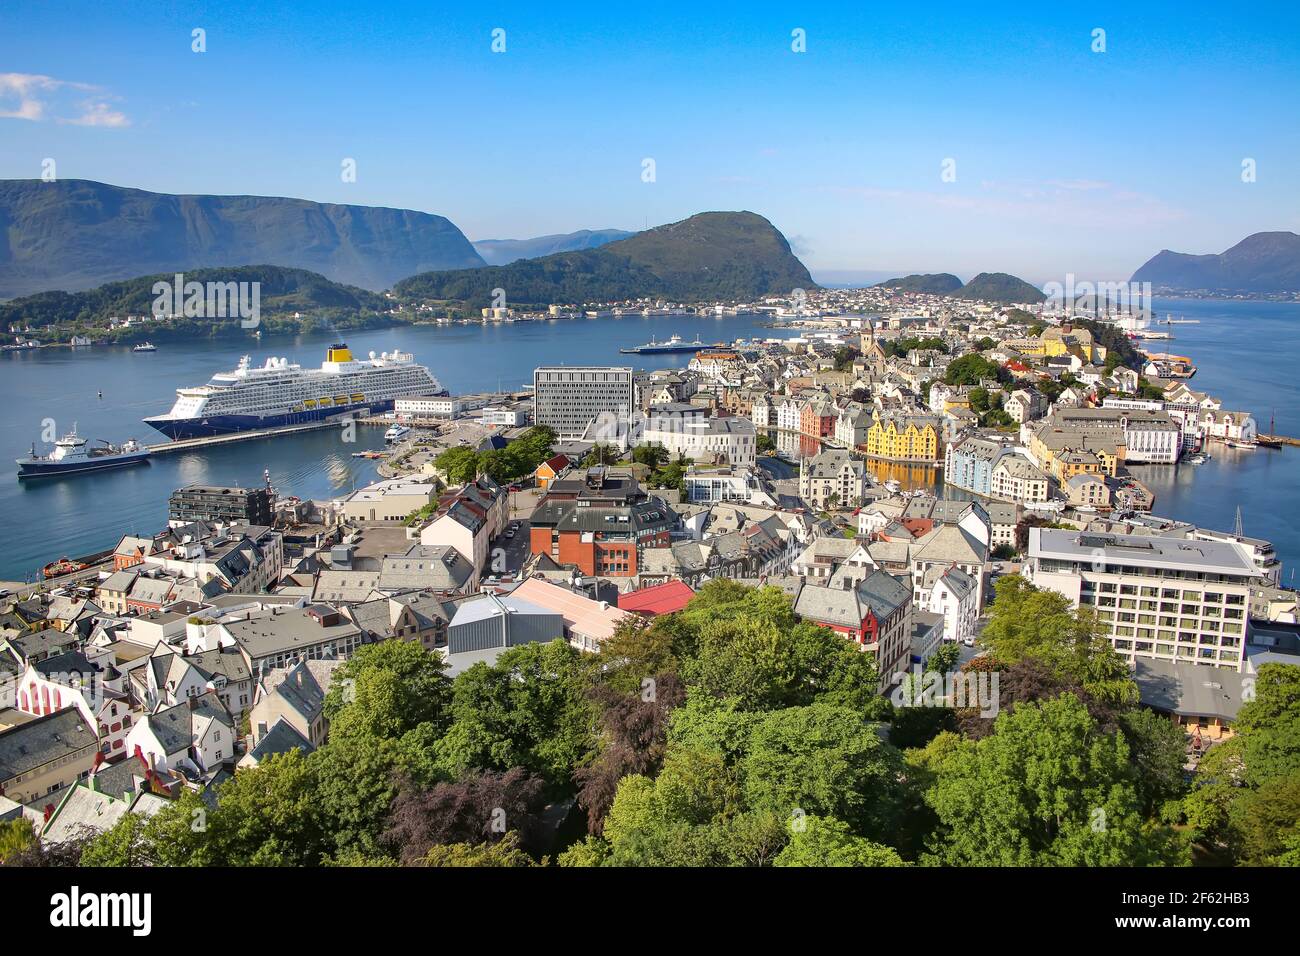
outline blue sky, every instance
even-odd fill
[[[1260,230],[1300,230],[1300,15],[1295,4],[1053,5],[837,4],[576,4],[300,3],[216,4],[6,2],[0,9],[0,178],[38,177],[43,158],[55,158],[59,178],[87,178],[166,192],[248,193],[411,208],[447,215],[472,239],[525,237],[584,228],[643,228],[709,209],[752,209],[774,221],[813,271],[1011,271],[1039,283],[1064,277],[1123,278],[1160,248],[1215,253]],[[206,30],[207,52],[191,52],[191,30]],[[791,52],[793,29],[806,30],[806,53]],[[1242,183],[1242,160],[1256,160],[1256,182]],[[343,159],[356,159],[356,182],[340,179]],[[506,52],[490,50],[494,28],[505,29]],[[955,159],[956,182],[941,181],[943,160]],[[1105,53],[1092,52],[1094,28],[1105,29]],[[655,182],[641,181],[644,158],[655,159]]]

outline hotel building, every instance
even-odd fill
[[[1059,592],[1076,604],[1094,607],[1104,632],[1123,656],[1183,661],[1239,670],[1245,658],[1251,586],[1261,581],[1261,573],[1246,550],[1234,542],[1189,540],[1185,537],[1091,533],[1056,529],[1032,528],[1024,575],[1037,586]]]

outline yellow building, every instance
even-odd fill
[[[1050,326],[1044,329],[1039,338],[1043,345],[1043,354],[1052,357],[1072,353],[1089,362],[1094,361],[1094,342],[1091,334],[1087,329],[1073,326],[1068,323],[1059,326]]]
[[[940,458],[939,437],[933,419],[920,416],[890,416],[874,420],[867,433],[865,448],[866,454],[879,458],[894,460],[937,462]]]

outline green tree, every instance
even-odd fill
[[[1187,739],[1185,731],[1167,717],[1139,708],[1123,713],[1120,717],[1120,724],[1130,749],[1131,759],[1136,769],[1136,780],[1145,817],[1152,817],[1166,801],[1178,800],[1183,796],[1185,789],[1183,769]]]
[[[636,463],[642,464],[654,469],[669,460],[669,453],[662,445],[654,444],[644,444],[633,449],[632,460]]]
[[[20,817],[16,819],[0,822],[0,864],[22,853],[32,846],[36,839],[33,826],[26,818]],[[89,866],[100,865],[92,862],[84,864]]]
[[[1020,705],[997,716],[994,733],[977,742],[966,740],[954,747],[936,767],[936,781],[925,797],[941,822],[929,843],[933,861],[958,866],[1129,865],[1184,861],[1168,832],[1143,823],[1128,745],[1121,734],[1103,734],[1078,697],[1066,694],[1053,700]]]
[[[1245,780],[1258,787],[1271,778],[1285,776],[1300,770],[1300,666],[1273,663],[1263,665],[1254,679],[1253,696],[1242,705],[1234,728],[1244,741]]]
[[[285,753],[268,756],[256,768],[242,769],[219,788],[217,809],[209,814],[206,822],[208,846],[215,864],[230,866],[292,866],[317,865],[331,848],[331,838],[316,790],[315,766],[296,748]]]
[[[471,769],[503,770],[521,766],[555,785],[568,784],[574,769],[594,749],[591,731],[594,711],[585,693],[584,665],[577,650],[559,638],[548,643],[532,643],[509,649],[493,664],[478,663],[458,676],[454,682],[451,726],[435,747],[439,764],[452,779]]]
[[[448,483],[452,485],[460,485],[474,480],[479,473],[480,465],[479,455],[468,447],[458,446],[446,449],[434,459],[434,466],[445,475]]]
[[[1255,866],[1289,864],[1281,858],[1290,850],[1293,854],[1300,832],[1300,771],[1294,771],[1286,775],[1273,777],[1265,781],[1259,788],[1246,791],[1235,800],[1230,811],[1233,825],[1240,835],[1243,863]]]
[[[1003,575],[996,584],[996,598],[979,641],[999,664],[1012,665],[1027,657],[1038,659],[1059,675],[1077,682],[1091,695],[1113,704],[1133,704],[1137,698],[1137,690],[1125,662],[1102,635],[1094,611],[1086,605],[1074,610],[1067,598],[1057,592],[1038,588],[1019,575]]]
[[[907,865],[892,847],[869,841],[853,833],[849,826],[842,821],[829,817],[810,816],[801,820],[792,830],[789,842],[775,858],[774,865],[780,867],[894,867]]]
[[[498,841],[474,844],[463,843],[433,846],[420,864],[428,867],[530,867],[538,865],[529,855],[520,848],[517,835],[511,832]]]
[[[883,742],[874,725],[854,710],[819,702],[810,706],[788,708],[768,714],[755,724],[749,738],[748,751],[739,764],[747,807],[788,817],[795,813],[831,816],[849,823],[858,833],[879,839],[892,835],[901,814],[903,763],[899,752]]]
[[[951,385],[976,385],[985,380],[1002,380],[1009,377],[1001,366],[977,353],[969,353],[952,361],[945,370],[944,383]]]

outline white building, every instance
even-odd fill
[[[746,467],[712,470],[689,469],[684,476],[686,500],[692,503],[705,504],[720,502],[737,502],[775,507],[776,500],[754,470]]]
[[[1007,501],[1027,503],[1047,502],[1049,498],[1049,476],[1033,464],[1029,459],[1018,454],[1002,454],[993,467],[990,488],[993,497]]]
[[[457,419],[470,407],[478,407],[468,403],[462,398],[447,396],[428,396],[424,397],[396,398],[395,403],[395,412],[400,417]]]
[[[919,597],[915,604],[920,610],[938,614],[944,618],[943,640],[970,645],[974,643],[976,621],[979,613],[977,580],[970,575],[955,567],[944,568],[934,567],[926,573],[918,590]]]
[[[483,411],[481,421],[483,425],[512,428],[525,424],[527,419],[526,413],[523,409],[495,406],[487,408]]]
[[[691,405],[675,404],[653,407],[644,419],[639,419],[633,433],[633,446],[656,445],[664,448],[673,459],[680,455],[692,460],[724,462],[738,468],[754,467],[757,456],[756,432],[753,422],[744,417],[709,417],[707,408]]]
[[[1245,659],[1251,586],[1263,580],[1253,558],[1238,543],[1226,541],[1191,541],[1181,536],[1101,534],[1052,529],[1032,528],[1025,574],[1035,585],[1057,591],[1074,603],[1093,607],[1107,635],[1121,655],[1185,661],[1240,670]]]

